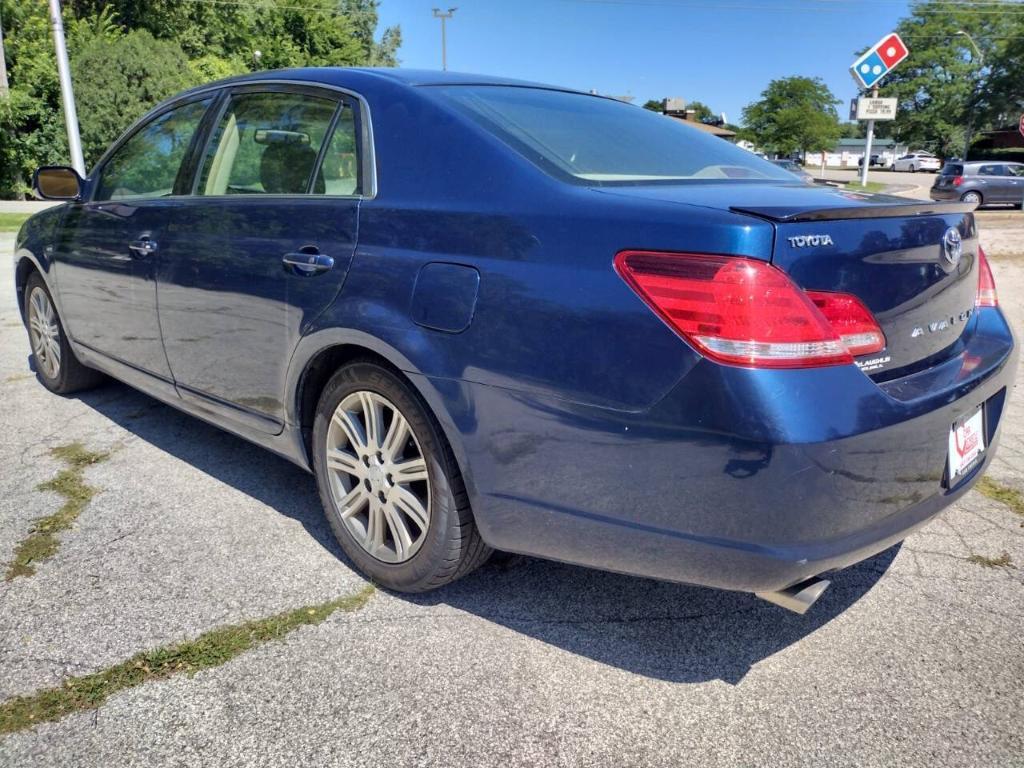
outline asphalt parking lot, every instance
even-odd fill
[[[990,472],[989,496],[975,491],[900,546],[836,575],[832,587],[807,616],[795,616],[749,596],[637,579],[524,558],[495,563],[442,591],[413,598],[374,592],[368,600],[192,675],[183,673],[125,688],[95,707],[0,735],[0,766],[113,766],[122,765],[557,766],[795,765],[1024,766],[1024,506],[1014,492],[1024,492],[1024,393],[1017,391],[1005,416],[1000,456]],[[360,593],[367,585],[345,562],[323,519],[311,478],[288,463],[117,383],[68,399],[47,394],[28,369],[29,347],[15,307],[9,258],[14,237],[0,234],[0,462],[0,562],[5,569],[36,520],[62,507],[61,490],[38,490],[70,465],[52,450],[75,443],[107,457],[81,469],[78,479],[94,492],[50,559],[36,564],[36,573],[0,582],[0,710],[8,702],[123,664],[135,654],[195,639],[206,632]],[[1005,311],[1024,337],[1024,230],[995,222],[984,232]]]

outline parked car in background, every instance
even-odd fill
[[[983,161],[952,161],[945,164],[930,190],[930,197],[934,200],[960,200],[980,205],[997,204],[1011,204],[1018,208],[1024,207],[1024,163],[981,160]]]
[[[811,184],[815,183],[813,176],[800,165],[792,159],[778,159],[769,161],[775,165],[788,171],[798,177],[806,183]]]
[[[885,158],[880,154],[871,154],[870,163],[869,167],[885,167]],[[858,167],[863,167],[864,159],[862,156],[858,161]]]
[[[382,587],[412,593],[440,587],[470,572],[497,549],[649,577],[747,591],[802,613],[829,584],[821,575],[884,551],[964,495],[992,462],[1015,373],[1016,348],[979,241],[971,204],[915,201],[800,184],[793,174],[703,131],[614,99],[498,78],[398,69],[312,68],[256,73],[191,90],[160,104],[119,139],[84,180],[69,168],[40,168],[33,182],[40,197],[66,201],[28,219],[15,240],[15,284],[39,382],[61,396],[97,384],[103,372],[276,453],[313,473],[326,517],[350,562]]]
[[[907,171],[911,172],[924,171],[939,171],[941,167],[941,161],[934,155],[928,152],[916,152],[901,156],[894,161],[891,169],[895,171]]]

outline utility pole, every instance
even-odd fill
[[[447,12],[443,12],[438,8],[432,8],[433,17],[441,19],[442,60],[442,70],[447,71],[446,54],[446,21],[452,17],[458,7],[448,8]]]
[[[49,0],[50,19],[53,30],[57,61],[68,141],[71,165],[81,177],[85,178],[86,172],[79,134],[79,127],[75,105],[60,4],[60,0]]]
[[[9,92],[9,85],[5,57],[3,37],[2,16],[0,16],[0,98],[6,98]]]
[[[972,36],[963,30],[958,30],[954,36],[964,36],[969,42],[975,55],[973,58],[978,64],[972,96],[976,97],[979,90],[978,86],[981,84],[981,73],[984,68],[984,57]],[[967,106],[969,107],[967,129],[965,135],[965,145],[962,159],[966,161],[968,157],[969,150],[972,140],[974,124],[974,110],[976,107],[976,103],[972,103]],[[972,102],[977,101],[973,97]]]

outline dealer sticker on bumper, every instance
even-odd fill
[[[984,451],[983,412],[980,406],[973,414],[953,425],[949,435],[949,477],[951,486],[956,478],[969,470]]]

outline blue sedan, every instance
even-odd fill
[[[327,518],[347,556],[369,577],[386,588],[417,593],[471,573],[495,548],[632,574],[750,592],[802,613],[829,584],[823,575],[891,547],[965,493],[984,471],[996,450],[1017,355],[978,236],[972,204],[923,202],[806,186],[783,169],[682,123],[614,100],[543,85],[448,73],[330,68],[266,72],[195,88],[158,105],[110,148],[85,180],[68,168],[42,167],[34,179],[38,195],[67,202],[30,218],[16,240],[16,284],[39,381],[58,395],[96,385],[106,374],[286,457],[314,474]]]

